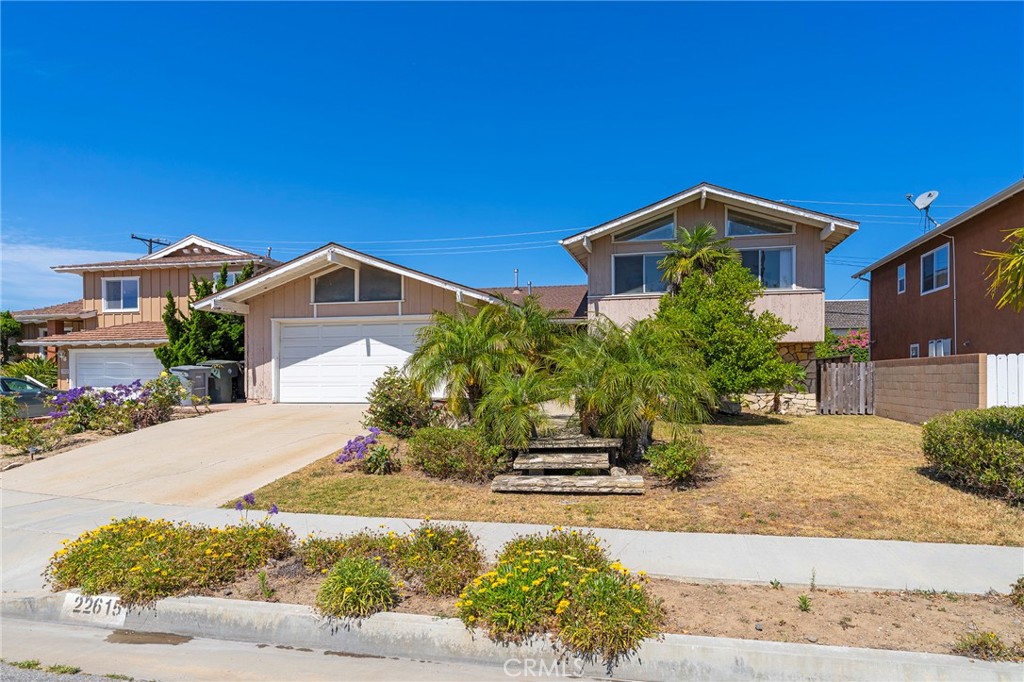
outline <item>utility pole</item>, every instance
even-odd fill
[[[169,246],[172,242],[157,238],[148,238],[135,235],[133,232],[130,236],[131,239],[140,241],[147,244],[148,254],[152,254],[154,244],[165,246]]]

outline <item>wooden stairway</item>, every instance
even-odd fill
[[[642,494],[644,490],[643,477],[626,475],[622,469],[612,470],[612,464],[621,445],[621,439],[607,439],[579,437],[538,439],[531,442],[527,452],[517,456],[513,463],[513,469],[523,474],[498,476],[493,479],[491,487],[492,492],[524,492],[570,494]],[[595,472],[588,475],[580,472]]]

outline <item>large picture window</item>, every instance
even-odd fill
[[[313,303],[380,302],[400,301],[402,297],[402,279],[401,275],[370,266],[364,264],[359,271],[346,267],[336,269],[315,278],[313,288]]]
[[[613,237],[613,241],[617,242],[636,241],[654,241],[665,242],[675,240],[675,224],[673,215],[669,214],[618,234]]]
[[[794,224],[788,223],[728,209],[726,224],[726,236],[733,237],[774,235],[781,234],[792,234],[795,230]]]
[[[665,255],[664,253],[652,254],[617,255],[613,257],[613,294],[663,293],[666,289],[666,285],[661,279],[661,272],[656,265]]]
[[[775,289],[790,288],[795,285],[795,247],[782,247],[780,248],[750,249],[740,250],[742,264],[753,274],[758,278],[766,289]]]
[[[103,312],[134,312],[139,310],[139,277],[129,278],[106,278],[102,279],[103,303]]]
[[[949,285],[949,245],[946,244],[926,254],[921,257],[921,293],[925,294],[945,288]]]

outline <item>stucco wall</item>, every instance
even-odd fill
[[[403,278],[403,302],[326,304],[317,304],[315,312],[311,299],[311,277],[302,277],[294,281],[280,286],[247,301],[249,312],[246,318],[246,395],[249,400],[268,401],[273,400],[273,357],[272,320],[290,318],[314,318],[332,319],[371,316],[426,315],[438,311],[454,312],[458,305],[454,292],[410,278]],[[313,274],[317,276],[332,268],[328,267]]]
[[[752,307],[756,312],[769,311],[777,315],[785,322],[796,328],[784,336],[782,343],[815,343],[823,340],[824,332],[824,292],[795,290],[793,291],[772,291],[755,300]]]
[[[182,268],[167,268],[87,272],[83,274],[83,290],[84,308],[98,311],[93,324],[87,328],[112,326],[140,322],[160,321],[164,305],[166,304],[166,293],[171,290],[179,310],[188,310],[188,298],[191,291],[191,279],[193,275],[202,278],[212,279],[220,268],[211,267],[194,269]],[[139,277],[139,311],[127,313],[103,313],[102,280],[106,278],[125,278],[128,277]]]
[[[936,414],[963,409],[976,409],[986,406],[986,388],[987,370],[985,353],[942,357],[874,361],[874,413],[879,416],[914,423],[922,423]]]

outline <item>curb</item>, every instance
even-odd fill
[[[380,613],[359,623],[326,622],[306,606],[199,597],[164,599],[153,608],[122,611],[116,615],[74,614],[69,606],[78,594],[69,592],[5,598],[0,605],[1,618],[42,621],[246,642],[316,649],[359,656],[492,665],[503,668],[510,678],[523,677],[607,676],[602,665],[584,665],[574,660],[559,663],[550,645],[540,640],[522,645],[496,645],[480,633],[469,633],[460,620],[401,613]],[[663,680],[907,680],[1019,682],[1024,676],[1024,664],[977,661],[959,656],[671,634],[645,643],[637,656],[613,669],[614,678],[659,682]]]

